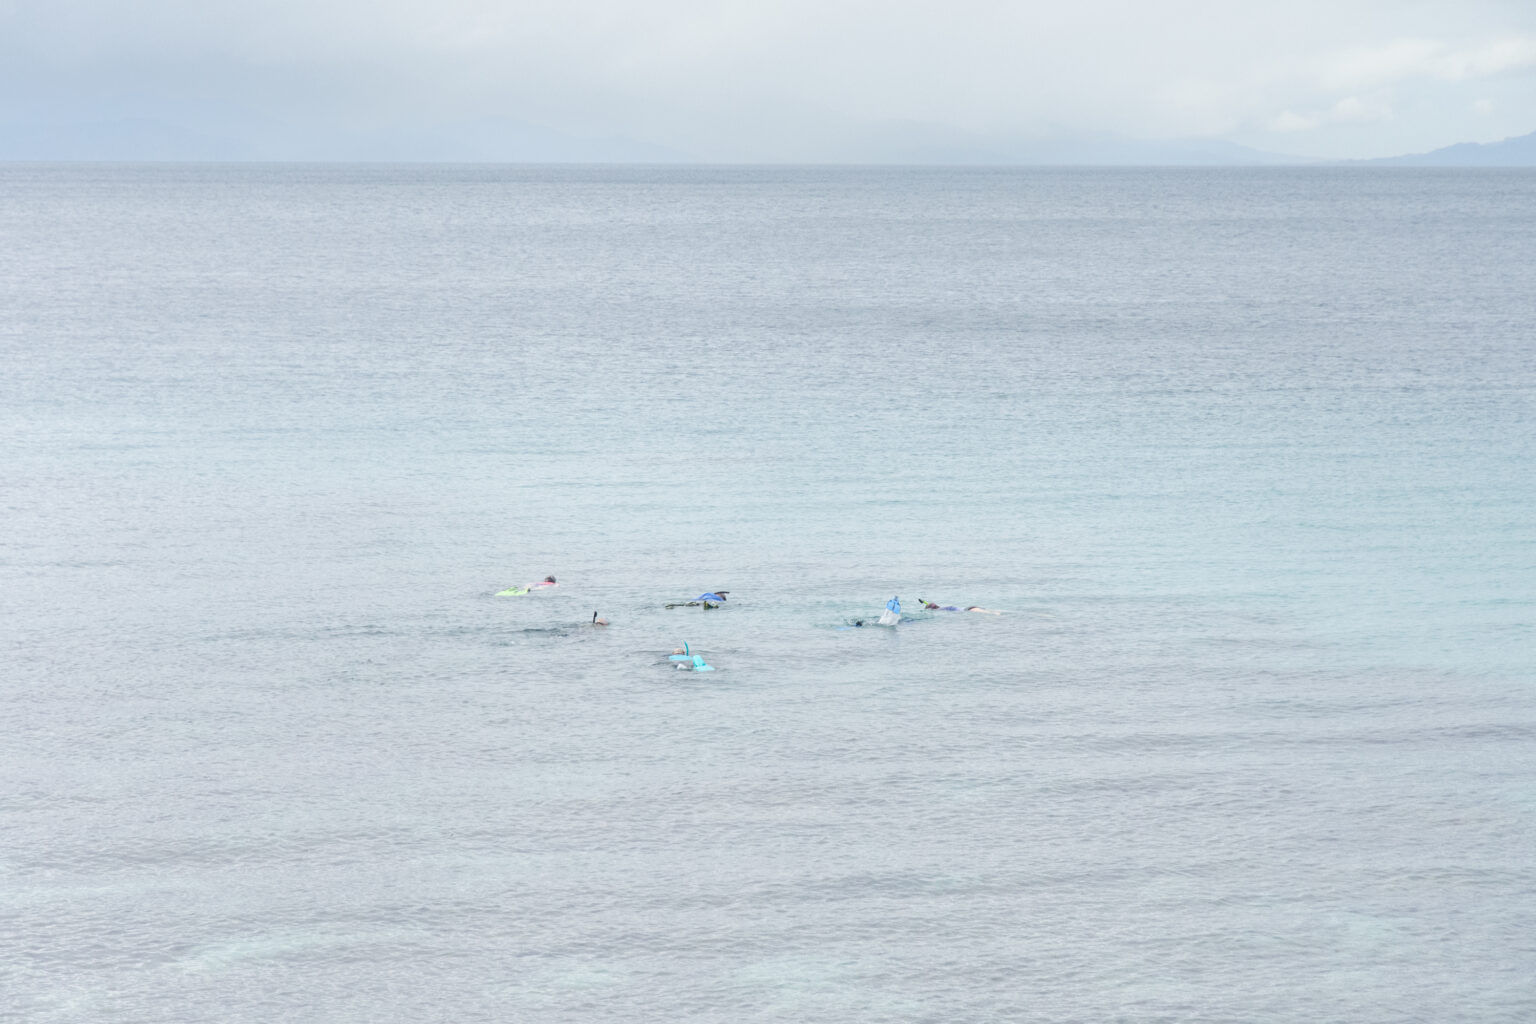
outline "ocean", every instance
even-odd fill
[[[382,1022],[1531,1021],[1536,1012],[1536,171],[1398,169],[1061,169],[7,164],[0,179],[0,1019],[33,1022]],[[678,672],[666,656],[686,642],[718,671]],[[864,626],[896,595],[907,615],[896,629]],[[525,597],[495,596],[548,575],[558,587]],[[721,608],[664,608],[722,588]],[[1004,613],[922,611],[921,600]]]

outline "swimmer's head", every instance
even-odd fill
[[[552,584],[556,583],[556,579],[551,575],[544,577],[543,582]]]
[[[610,623],[605,619],[600,619],[597,612],[594,610],[592,621],[592,625],[602,626],[606,626]]]

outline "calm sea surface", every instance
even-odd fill
[[[0,165],[0,1019],[33,1022],[404,1022],[1529,1021],[1536,1018],[1536,172],[1380,170],[954,170]],[[896,629],[844,628],[896,594],[910,617]],[[664,658],[686,640],[720,670],[679,673]],[[549,574],[559,588],[530,598],[493,595]],[[724,587],[722,609],[662,607]],[[918,613],[918,598],[1006,614]]]

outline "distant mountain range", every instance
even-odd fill
[[[1491,144],[1462,143],[1438,149],[1425,153],[1353,162],[1374,165],[1460,167],[1536,167],[1536,131],[1522,136],[1509,138]]]
[[[808,133],[807,140],[794,139],[789,144],[800,143],[800,159],[808,163],[940,166],[1265,166],[1309,163],[1301,158],[1266,152],[1221,139],[1140,140],[1109,133],[1061,132],[1044,136],[1003,133],[976,133],[945,125],[908,121],[894,121],[862,125],[841,124]],[[747,162],[755,162],[765,155],[746,151],[742,155]]]
[[[241,122],[238,118],[214,128],[145,118],[122,117],[96,120],[42,119],[0,124],[0,161],[238,161],[259,160],[476,162],[499,163],[776,163],[985,166],[1320,166],[1536,167],[1536,132],[1487,144],[1463,143],[1420,154],[1356,161],[1314,160],[1267,152],[1219,139],[1143,141],[1110,134],[1063,133],[1048,137],[973,133],[947,126],[912,122],[891,122],[863,125],[794,123],[730,150],[702,155],[621,136],[585,137],[505,118],[332,127],[320,124]]]
[[[406,121],[386,126],[294,122],[276,123],[232,119],[229,125],[210,127],[189,119],[187,123],[153,118],[126,117],[109,119],[38,119],[0,124],[0,161],[244,162],[251,161],[507,163],[696,163],[692,156],[664,147],[615,136],[589,138],[511,119],[487,118],[446,121]]]
[[[1215,139],[1143,141],[1107,133],[1062,133],[1047,137],[974,133],[948,126],[917,122],[789,124],[740,144],[702,155],[620,136],[590,138],[506,118],[329,126],[296,122],[272,124],[231,118],[227,124],[209,125],[152,118],[122,117],[94,119],[38,119],[0,124],[0,161],[382,161],[546,163],[771,163],[984,166],[1270,166],[1312,162]]]

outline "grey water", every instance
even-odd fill
[[[11,165],[0,166],[0,1019],[34,1022],[507,1021],[1530,1021],[1536,1013],[1536,172],[1379,169],[1204,170]],[[898,594],[908,617],[896,629],[848,628]],[[676,672],[665,655],[686,641],[719,671]],[[730,592],[717,610],[662,607],[717,587]],[[523,598],[494,595],[549,574],[559,587]],[[921,612],[919,598],[1005,614]]]

